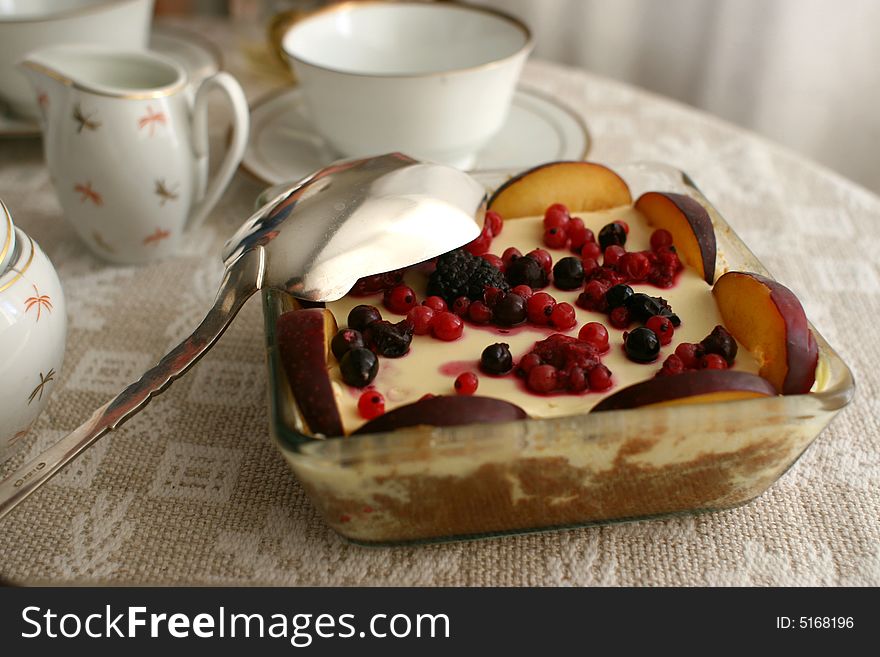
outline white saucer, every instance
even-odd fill
[[[507,121],[501,130],[477,156],[473,173],[497,169],[518,170],[549,161],[584,159],[590,147],[590,137],[583,120],[572,111],[557,102],[534,91],[520,87],[515,93]],[[272,185],[299,179],[339,158],[314,131],[306,110],[302,93],[298,88],[289,88],[269,94],[252,105],[249,143],[241,165],[243,169],[265,184]]]
[[[176,60],[187,72],[191,83],[197,83],[222,69],[222,57],[220,51],[210,42],[197,33],[182,29],[162,26],[152,29],[148,48]],[[32,137],[41,135],[39,125],[31,120],[17,117],[5,113],[5,108],[0,102],[0,137]]]

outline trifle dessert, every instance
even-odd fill
[[[789,289],[759,273],[728,270],[726,255],[719,252],[715,221],[697,195],[659,189],[633,196],[625,179],[610,168],[591,162],[554,162],[514,176],[493,192],[480,236],[471,243],[421,265],[362,279],[345,298],[318,308],[298,307],[279,314],[273,330],[277,356],[296,408],[298,442],[284,453],[328,521],[343,534],[367,542],[411,540],[538,528],[728,506],[748,500],[770,484],[820,430],[804,416],[803,429],[792,433],[766,422],[773,401],[815,391],[820,351],[800,303]],[[761,408],[744,403],[765,400]]]

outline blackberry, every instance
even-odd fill
[[[456,299],[463,296],[473,300],[482,300],[485,287],[496,287],[506,292],[510,287],[501,272],[483,258],[472,255],[463,249],[456,249],[437,258],[435,271],[429,277],[426,294],[442,297],[450,307]]]
[[[372,323],[363,331],[364,342],[379,355],[391,358],[395,358],[405,355],[409,350],[413,335],[413,326],[405,319],[395,324],[383,319]]]
[[[736,341],[728,331],[723,326],[717,325],[710,334],[700,342],[706,354],[715,354],[721,356],[727,362],[728,366],[732,366],[735,360],[738,349]]]

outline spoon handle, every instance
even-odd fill
[[[257,248],[246,252],[228,267],[213,306],[190,336],[166,355],[139,379],[93,413],[89,420],[36,457],[21,466],[0,483],[0,520],[19,503],[109,431],[114,429],[145,407],[153,396],[160,393],[194,364],[209,350],[229,325],[246,300],[261,287],[264,262],[264,250]]]

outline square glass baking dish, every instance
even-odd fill
[[[743,505],[761,494],[789,468],[855,393],[850,369],[811,325],[819,350],[818,380],[811,393],[705,404],[652,407],[499,424],[406,428],[393,432],[318,440],[303,433],[304,425],[278,357],[275,330],[277,316],[299,306],[294,297],[272,290],[263,293],[269,380],[270,431],[280,451],[328,524],[341,535],[357,543],[379,545],[475,538],[723,509]],[[690,195],[706,207],[714,223],[718,252],[717,274],[733,269],[770,275],[682,171],[652,162],[610,166],[628,182],[634,199],[647,190],[674,191]],[[500,172],[480,178],[492,190],[515,172]]]

